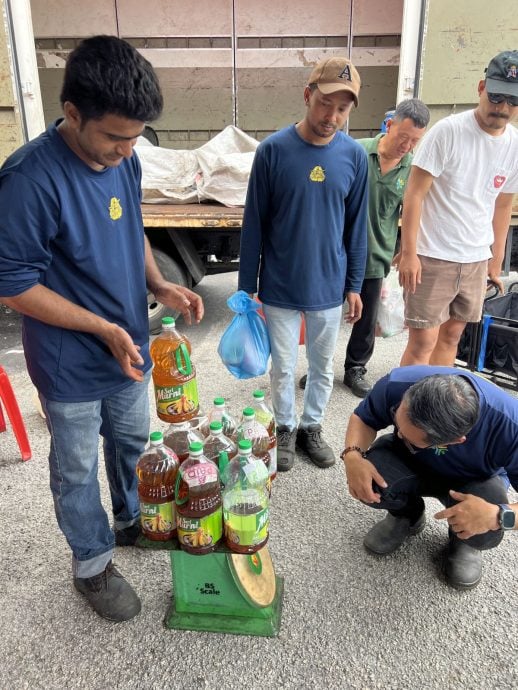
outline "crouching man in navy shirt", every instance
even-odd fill
[[[478,375],[447,367],[411,366],[396,369],[378,381],[372,391],[356,409],[349,420],[343,457],[350,495],[373,508],[385,509],[388,514],[368,532],[363,542],[368,551],[380,555],[392,554],[407,538],[423,531],[426,522],[424,497],[436,497],[446,507],[434,516],[436,520],[446,520],[449,528],[449,542],[446,554],[445,571],[448,583],[459,590],[476,587],[482,576],[482,550],[496,547],[501,542],[505,530],[515,529],[518,503],[507,505],[508,479],[514,489],[518,489],[518,401]],[[375,439],[377,431],[392,425],[395,431]]]

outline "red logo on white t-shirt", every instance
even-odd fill
[[[499,188],[503,185],[506,180],[506,177],[501,175],[496,175],[494,178],[494,187],[498,189]]]

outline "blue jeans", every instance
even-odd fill
[[[304,407],[300,422],[301,427],[306,428],[312,424],[320,424],[333,387],[333,359],[341,321],[342,306],[319,311],[301,311],[275,307],[263,303],[263,309],[270,337],[272,362],[270,372],[272,403],[277,424],[293,429],[297,427],[297,417],[295,403],[295,371],[299,349],[299,340],[302,312],[306,321],[306,354],[308,362],[307,382],[304,395]]]
[[[136,463],[148,440],[149,426],[149,407],[148,388],[151,372],[147,372],[142,383],[132,382],[128,387],[103,399],[89,402],[67,403],[51,401],[40,396],[51,438],[49,458],[51,488],[58,523],[72,551],[72,567],[74,577],[87,578],[102,572],[113,556],[114,536],[109,519],[102,505],[98,477],[98,456],[99,434],[103,437],[104,460],[111,497],[114,527],[120,529],[130,526],[139,520],[139,504],[137,492]]]
[[[380,503],[368,503],[371,508],[384,509],[396,517],[407,517],[413,522],[421,515],[425,508],[423,497],[435,497],[447,508],[458,503],[449,494],[450,489],[480,497],[490,503],[499,504],[508,502],[507,492],[504,479],[499,475],[485,479],[453,478],[446,478],[435,474],[421,464],[419,460],[419,454],[413,455],[408,451],[401,440],[390,434],[379,437],[367,452],[367,456],[387,483],[387,488],[374,487],[381,497]],[[475,548],[482,550],[496,547],[503,539],[503,530],[496,530],[477,535],[461,541]],[[450,536],[455,537],[451,531]]]

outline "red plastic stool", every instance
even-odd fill
[[[32,457],[32,453],[28,439],[24,423],[9,379],[4,369],[0,365],[0,400],[4,406],[13,429],[21,454],[23,461],[27,461]],[[6,426],[5,419],[2,412],[2,407],[0,403],[0,432],[6,431]]]

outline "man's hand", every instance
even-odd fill
[[[451,490],[450,491],[450,496],[459,503],[449,508],[442,510],[434,515],[435,519],[446,519],[453,532],[461,539],[467,539],[475,535],[498,529],[498,517],[499,507],[486,501],[480,497]]]
[[[196,323],[200,322],[204,314],[204,307],[201,297],[188,288],[169,282],[164,282],[154,292],[156,299],[163,304],[179,311],[187,324],[191,325],[193,316]]]
[[[405,290],[411,293],[415,292],[417,284],[421,284],[421,263],[417,255],[405,255],[401,253],[398,256],[398,261],[399,283],[403,288]]]
[[[123,372],[131,379],[138,382],[142,382],[144,377],[143,371],[139,369],[134,365],[143,365],[144,361],[140,354],[140,346],[134,344],[128,333],[122,328],[116,324],[110,323],[103,331],[100,336],[107,345],[115,358],[118,362]]]
[[[498,288],[500,293],[504,293],[505,291],[503,282],[501,278],[501,264],[503,263],[494,257],[488,260],[488,279],[495,284]]]
[[[379,494],[373,490],[373,481],[382,488],[386,488],[387,484],[375,467],[369,460],[359,457],[355,457],[352,453],[346,457],[345,468],[349,492],[352,497],[367,503],[379,503],[381,499]]]
[[[346,322],[353,324],[361,318],[363,305],[359,293],[349,292],[346,295],[346,300],[347,300],[349,309],[344,318]]]

